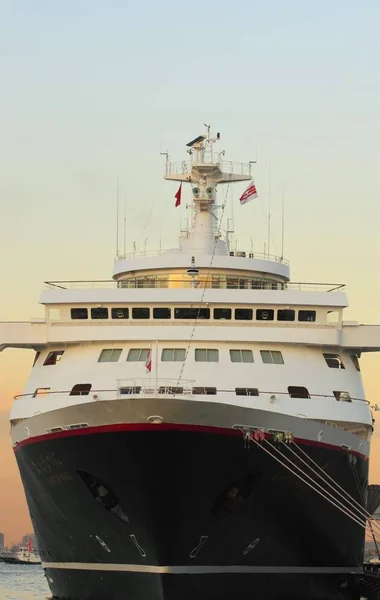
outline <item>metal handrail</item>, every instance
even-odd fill
[[[337,400],[334,395],[309,393],[310,398],[300,398],[298,399],[311,400],[315,398],[332,399],[336,402],[344,402],[345,404],[349,404],[359,402],[369,405],[371,403],[366,399],[354,397],[350,397],[351,401],[347,401]],[[41,398],[50,395],[70,395],[72,390],[61,390],[59,391],[49,391],[40,396],[38,396],[34,393],[23,394],[14,396],[14,400],[30,397],[35,398],[39,397]],[[119,386],[115,389],[91,389],[88,394],[79,394],[76,396],[92,396],[101,393],[114,393],[118,395],[120,387]],[[289,392],[270,391],[258,390],[258,396],[248,396],[251,398],[258,398],[262,395],[275,396],[285,396],[291,398]],[[236,389],[217,389],[217,394],[232,394],[237,397],[246,397],[244,396],[236,396]],[[183,380],[177,385],[178,379],[161,379],[157,378],[158,383],[165,381],[171,381],[175,387],[184,387]],[[151,379],[146,378],[145,381],[150,383],[149,387],[154,389],[156,378],[152,377]],[[143,381],[144,377],[139,379],[121,379],[116,381],[127,381],[132,384],[132,382]],[[240,384],[240,387],[249,389],[249,386]],[[196,387],[211,387],[208,383],[207,386],[199,385]],[[195,380],[185,380],[187,383],[191,381],[195,384]],[[155,386],[158,388],[163,384]],[[135,385],[131,387],[139,387]]]
[[[255,277],[242,277],[230,275],[228,277],[232,279],[236,279],[236,283],[226,282],[213,280],[209,275],[206,279],[202,279],[202,271],[199,276],[199,283],[198,288],[203,289],[204,285],[207,284],[206,289],[214,290],[223,289],[234,289],[254,291],[304,291],[343,292],[345,289],[345,284],[308,282],[293,282],[285,283],[274,280],[266,280]],[[184,288],[193,289],[193,282],[189,278],[180,278],[176,279],[164,278],[162,279],[158,276],[145,276],[119,280],[77,280],[45,281],[44,284],[51,289],[70,289],[75,288],[92,289],[96,288],[133,289],[153,289],[157,288],[170,289],[179,289],[172,284],[182,283]],[[270,287],[275,285],[280,286],[276,288]],[[251,287],[247,287],[250,283]]]
[[[173,255],[171,256],[183,255],[181,248],[169,250],[160,248],[161,249],[153,250],[135,251],[130,253],[120,254],[116,257],[116,260],[120,260],[149,257],[158,256],[165,254],[168,256]],[[276,255],[258,252],[238,250],[237,251],[233,251],[227,256],[230,258],[244,258],[266,260],[272,262],[279,262],[286,265],[290,264],[288,260],[283,257]]]

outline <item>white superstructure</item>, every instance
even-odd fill
[[[282,257],[230,251],[228,239],[219,229],[216,196],[217,186],[251,179],[251,164],[228,163],[213,151],[214,140],[208,135],[197,138],[188,144],[191,161],[174,164],[167,161],[165,178],[191,184],[194,199],[192,228],[181,235],[179,248],[163,252],[116,257],[112,281],[92,282],[48,282],[39,300],[46,308],[45,321],[0,323],[0,350],[10,346],[36,350],[36,359],[23,394],[15,398],[11,414],[12,437],[15,444],[27,438],[67,429],[101,424],[107,413],[105,405],[128,398],[136,399],[135,420],[146,420],[146,415],[139,412],[139,401],[168,397],[179,404],[210,402],[220,405],[257,410],[263,413],[287,416],[321,424],[319,436],[330,443],[344,445],[368,455],[368,444],[372,430],[372,414],[363,389],[359,361],[362,352],[380,350],[380,326],[367,326],[344,321],[343,312],[348,303],[343,285],[290,283],[289,263]],[[145,368],[150,358],[152,370]]]

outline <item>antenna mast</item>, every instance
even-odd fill
[[[127,195],[125,192],[124,205],[124,237],[123,250],[124,258],[126,255],[126,227],[127,203]]]
[[[281,254],[281,259],[283,259],[284,255],[284,191],[283,189],[282,198],[282,235]]]
[[[116,257],[120,256],[119,255],[119,179],[117,179],[116,209]]]
[[[268,194],[269,198],[268,203],[268,237],[267,242],[268,254],[268,258],[270,254],[270,244],[271,224],[271,158],[270,156],[269,169],[269,179]]]

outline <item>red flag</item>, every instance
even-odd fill
[[[151,349],[148,350],[150,351],[148,351],[145,363],[146,372],[151,372],[152,364]]]
[[[181,183],[178,189],[178,190],[175,195],[176,201],[175,203],[175,207],[178,207],[180,205],[181,201],[181,195],[182,183]]]
[[[249,201],[250,200],[258,197],[256,187],[253,180],[251,182],[240,198],[240,204],[242,205]]]

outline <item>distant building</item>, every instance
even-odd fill
[[[0,549],[3,549],[5,544],[5,538],[4,533],[0,532]]]
[[[32,542],[32,547],[35,548],[37,547],[36,537],[34,533],[30,533],[23,536],[21,544],[22,546],[26,547],[29,545],[29,541],[31,538]]]

